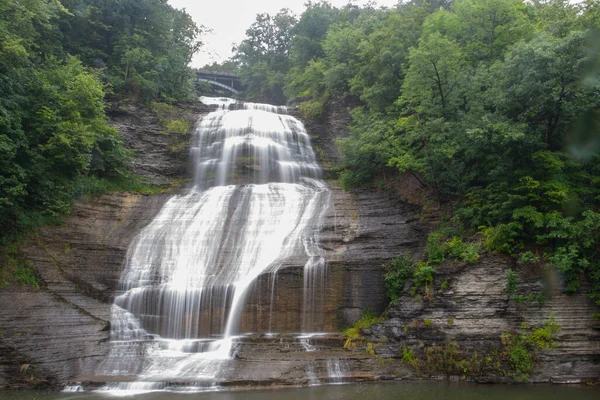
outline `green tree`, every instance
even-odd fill
[[[258,14],[256,20],[246,32],[247,38],[236,47],[234,59],[240,67],[240,78],[246,86],[246,93],[249,98],[273,102],[279,104],[285,102],[283,90],[285,75],[289,69],[289,58],[291,47],[291,35],[292,29],[296,22],[296,18],[287,9],[283,9],[279,13],[272,17],[268,14]]]
[[[460,26],[459,39],[464,45],[466,54],[474,62],[485,61],[489,63],[501,57],[506,48],[520,39],[525,38],[532,31],[525,3],[521,0],[457,0],[454,7]]]
[[[410,65],[402,89],[401,101],[405,103],[409,109],[421,114],[432,116],[442,116],[449,117],[453,113],[457,112],[464,100],[462,88],[466,79],[466,62],[462,52],[457,43],[437,33],[433,33],[429,37],[420,40],[419,47],[410,49],[409,61]]]

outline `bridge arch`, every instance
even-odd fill
[[[240,81],[238,77],[232,74],[226,73],[210,72],[199,70],[196,73],[196,82],[205,82],[210,84],[227,90],[233,93],[238,94],[242,90],[242,86]]]
[[[202,78],[197,78],[196,81],[199,82],[205,82],[222,88],[230,91],[235,94],[239,94],[240,92],[232,87],[222,83],[213,80]]]

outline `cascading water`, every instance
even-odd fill
[[[310,310],[314,303],[310,289],[323,279],[324,258],[317,235],[322,216],[329,203],[329,191],[320,177],[321,172],[304,126],[282,107],[238,102],[228,99],[201,98],[205,104],[217,105],[218,109],[205,117],[199,124],[191,155],[194,172],[193,186],[184,194],[171,198],[156,217],[136,238],[129,248],[126,264],[112,310],[111,352],[101,367],[100,374],[131,378],[135,383],[121,383],[106,387],[134,390],[160,390],[166,381],[213,382],[225,372],[233,351],[232,340],[239,332],[240,318],[249,289],[260,275],[272,273],[271,304],[278,269],[291,260],[304,260],[305,284],[303,328],[309,331],[312,319]]]

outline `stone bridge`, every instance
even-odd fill
[[[240,80],[236,75],[228,73],[220,72],[209,72],[198,70],[196,73],[196,82],[206,82],[230,91],[237,94],[242,90],[242,86]]]

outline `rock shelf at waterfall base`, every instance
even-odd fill
[[[234,359],[230,363],[231,373],[227,379],[203,380],[178,379],[174,378],[150,382],[147,384],[159,386],[166,390],[175,390],[179,387],[194,388],[199,391],[207,390],[244,388],[251,387],[270,387],[299,386],[376,380],[376,376],[354,374],[350,369],[352,365],[359,370],[363,369],[357,363],[371,363],[372,359],[366,354],[351,354],[343,349],[344,337],[337,335],[319,335],[309,339],[299,335],[268,336],[260,335],[249,335],[236,339]],[[77,378],[70,382],[72,386],[80,385],[87,390],[120,390],[124,392],[128,390],[139,390],[144,382],[133,384],[139,376],[90,376]],[[311,371],[311,377],[305,372]]]
[[[138,376],[90,376],[76,378],[70,383],[70,387],[80,387],[86,390],[94,390],[116,392],[124,394],[146,390],[187,391],[240,390],[254,388],[269,388],[347,383],[380,380],[386,377],[364,374],[359,371],[373,370],[373,358],[365,353],[352,353],[342,348],[346,337],[332,334],[292,335],[264,335],[253,334],[234,338],[234,357],[229,363],[230,372],[226,379],[193,380],[188,377],[179,379],[175,378],[155,379],[148,382],[140,381]]]

